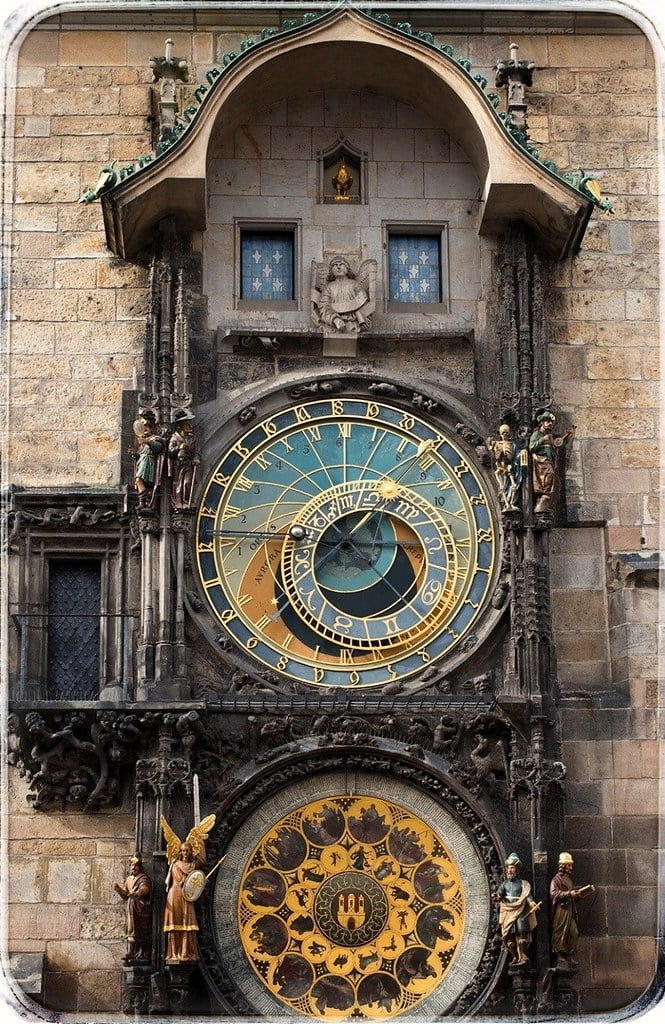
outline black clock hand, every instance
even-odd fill
[[[365,541],[359,540],[357,541],[352,541],[353,546],[365,547],[380,548],[380,549],[394,547],[406,548],[409,547],[422,547],[421,542],[417,541]],[[332,543],[330,542],[322,542],[325,543]]]
[[[289,534],[260,531],[247,531],[217,530],[212,532],[207,536],[237,536],[242,538],[247,537],[257,537],[269,540],[277,540],[282,541],[290,539]],[[357,544],[363,547],[379,547],[377,548],[420,546],[419,542],[393,541],[366,541],[358,540]],[[347,539],[340,531],[339,540],[334,541],[321,539],[312,541],[307,544],[301,545],[302,548],[314,545],[322,545],[328,547],[338,548]]]
[[[340,535],[339,541],[329,541],[321,540],[317,543],[327,546],[333,544],[332,549],[314,564],[312,572],[315,572],[329,561],[341,547],[345,543],[350,542],[350,539],[356,531],[357,527],[353,529],[347,534],[342,533],[336,523],[331,524]],[[372,542],[360,541],[365,547]],[[383,544],[372,543],[372,546],[376,546],[383,547]],[[400,542],[394,542],[393,546],[402,546]],[[370,514],[373,514],[375,510],[371,510]],[[358,548],[355,548],[360,555]],[[351,546],[356,547],[352,543]]]
[[[386,514],[385,509],[381,509],[379,506],[368,511],[353,528],[348,535],[348,538],[354,536],[361,527],[375,514],[379,513],[379,523],[382,516]],[[398,477],[393,480],[389,476],[388,478],[393,485],[397,485],[412,467],[413,462],[423,454],[422,444],[413,456],[409,457],[406,461],[405,467]],[[390,499],[383,498],[384,501]]]
[[[318,544],[327,546],[332,544],[332,549],[314,564],[312,572],[315,572],[328,562],[340,548],[346,542],[350,543],[361,557],[366,558],[351,539],[356,531],[356,527],[347,535],[340,535],[340,541],[333,541],[319,540]],[[365,541],[359,540],[357,543],[364,547],[378,548],[399,547],[403,548],[408,547],[423,547],[420,543],[416,541],[411,542],[399,541],[388,541],[384,542],[375,540],[371,541]],[[374,514],[376,510],[372,510],[370,514]],[[385,516],[385,511],[380,514]]]
[[[289,534],[260,531],[250,531],[216,530],[207,535],[211,537],[218,536],[257,537],[269,540],[277,540],[282,541],[290,539]],[[367,541],[357,540],[353,546],[376,548],[403,547],[421,547],[420,543],[416,541],[387,541],[371,540]],[[332,540],[319,539],[300,545],[301,549],[313,546],[319,546],[332,547],[333,551],[326,554],[326,561],[329,555],[333,553],[348,539],[338,529],[339,540]],[[322,563],[317,562],[314,568],[318,568]],[[331,525],[337,529],[335,523]]]
[[[267,539],[287,540],[288,539],[298,541],[306,538],[307,534],[306,530],[298,524],[292,524],[286,533],[275,531],[262,531],[240,530],[225,529],[210,531],[209,536],[261,537]],[[343,535],[334,523],[332,525],[343,539]]]
[[[324,557],[313,565],[312,574],[336,554],[342,544],[347,543],[367,564],[383,582],[397,597],[402,604],[404,603],[404,594],[397,590],[383,574],[377,570],[374,564],[359,548],[356,544],[347,537],[343,537],[341,541],[321,541],[317,543],[326,545],[331,544],[333,545],[330,551],[326,553]],[[282,611],[291,603],[289,596],[285,593],[286,600],[283,604],[277,603],[275,612],[270,618],[274,620],[279,617]],[[397,542],[389,542],[385,545],[381,544],[380,546],[397,546],[401,547],[410,546],[420,546],[413,542]],[[391,610],[397,606],[395,601],[387,610]],[[368,542],[360,542],[364,547]]]
[[[283,533],[262,531],[240,531],[225,529],[212,531],[208,536],[228,536],[251,537],[262,537],[268,539],[277,539],[282,540],[287,539],[288,535]]]
[[[324,556],[314,563],[312,569],[312,573],[315,573],[333,557],[345,542],[347,538],[342,535],[340,541],[331,542],[321,541],[318,543],[327,544],[333,544],[332,548]]]

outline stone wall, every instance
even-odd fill
[[[566,842],[576,860],[575,881],[596,883],[599,894],[579,909],[583,935],[579,949],[582,975],[591,991],[585,992],[585,1009],[612,1010],[638,996],[649,980],[654,965],[656,933],[659,757],[656,672],[658,596],[653,580],[638,588],[622,579],[612,582],[611,552],[648,552],[658,547],[659,274],[655,99],[651,54],[645,38],[602,39],[578,37],[548,40],[549,71],[537,78],[538,139],[558,163],[603,171],[602,187],[616,205],[613,218],[593,218],[578,257],[559,268],[549,311],[554,393],[568,422],[577,424],[576,440],[569,454],[567,485],[568,516],[581,524],[602,521],[606,527],[561,531],[553,549],[553,612],[564,701],[562,707],[563,758],[568,767]],[[556,94],[544,95],[542,79],[556,81]]]
[[[491,80],[491,69],[513,40],[539,66],[529,98],[531,136],[562,169],[577,168],[602,176],[602,190],[616,204],[613,218],[594,213],[579,255],[553,268],[548,312],[554,400],[563,425],[577,424],[577,435],[568,452],[567,514],[577,528],[557,531],[552,546],[554,619],[562,690],[563,760],[568,764],[566,841],[576,858],[576,879],[598,883],[598,898],[582,910],[581,978],[587,1010],[620,1007],[649,983],[653,972],[656,893],[657,802],[656,651],[657,591],[644,575],[608,571],[608,556],[656,549],[659,379],[657,118],[655,62],[646,38],[631,26],[553,29],[543,12],[522,35],[483,21],[467,32],[458,20],[436,32]],[[261,25],[223,27],[218,12],[183,13],[182,30],[153,13],[128,16],[126,29],[62,16],[31,32],[21,47],[13,124],[14,189],[9,340],[10,400],[6,481],[22,486],[115,485],[120,481],[121,394],[137,388],[147,279],[145,260],[120,261],[106,250],[99,206],[78,203],[105,163],[131,161],[154,146],[149,56],[161,54],[170,35],[175,53],[188,59],[194,84],[214,61]],[[48,962],[47,996],[54,1009],[104,1012],[118,1006],[123,919],[111,885],[123,877],[134,824],[129,814],[31,814],[22,782],[10,776],[10,950],[46,952]],[[213,228],[201,248],[211,257],[220,249],[222,264],[203,266],[211,305],[210,330],[234,320],[228,242],[215,211],[230,209],[220,173],[230,160],[245,160],[232,204],[254,210],[254,151],[241,131],[211,169]],[[493,240],[476,240],[471,252],[464,236],[472,280],[452,275],[464,318],[474,319],[479,345],[486,343],[486,302],[491,286]],[[219,384],[228,387],[297,368],[302,356],[296,351],[256,359],[219,350]],[[432,132],[431,124],[406,127],[396,118],[384,133],[372,126],[373,159],[407,164],[397,132]],[[364,240],[352,224],[327,238],[321,223],[309,259],[339,246],[377,247],[380,212]],[[467,342],[457,342],[450,383],[470,392],[475,379]],[[274,123],[281,146],[296,146],[294,116]],[[385,366],[385,353],[365,352],[363,367]],[[422,363],[423,352],[400,353],[407,369]],[[425,352],[427,372],[432,372],[444,348]]]
[[[126,951],[124,903],[113,893],[113,884],[124,882],[134,842],[134,816],[123,809],[93,814],[72,813],[34,813],[26,799],[27,785],[13,771],[8,776],[9,791],[8,860],[7,952],[34,952],[46,955],[45,1005],[54,1010],[87,1012],[117,1011],[120,1004],[120,959]]]
[[[477,321],[477,304],[480,297],[480,247],[476,226],[478,178],[459,144],[411,105],[368,91],[361,93],[330,88],[285,99],[260,111],[230,138],[220,137],[209,166],[210,227],[206,233],[204,247],[211,320],[226,327],[242,329],[242,323],[276,328],[307,331],[310,325],[311,265],[339,253],[348,255],[356,265],[363,259],[376,259],[378,270],[373,332],[472,331]],[[297,222],[297,239],[296,294],[299,310],[264,314],[239,309],[233,273],[219,274],[219,267],[233,268],[237,261],[236,225],[248,217],[278,224]],[[387,231],[391,225],[446,225],[444,260],[450,296],[449,310],[387,313]],[[365,194],[359,204],[323,203],[317,194],[321,160],[316,154],[330,150],[340,136],[364,154]],[[332,177],[337,165],[324,175]]]

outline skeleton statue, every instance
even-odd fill
[[[518,444],[511,439],[511,430],[508,424],[503,423],[499,427],[499,438],[487,437],[486,446],[492,455],[494,463],[494,474],[499,486],[499,495],[503,508],[507,510],[517,508],[517,500],[522,482],[522,468],[520,462],[520,449]]]

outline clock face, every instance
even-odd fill
[[[210,922],[215,948],[208,947],[209,962],[217,957],[257,1019],[274,1021],[407,1019],[424,1022],[441,1020],[455,1008],[458,998],[484,975],[487,985],[500,954],[490,894],[489,863],[500,864],[491,840],[475,813],[456,800],[456,810],[392,772],[390,760],[377,771],[348,766],[348,755],[339,754],[340,769],[317,770],[316,757],[286,785],[267,797],[263,786],[254,807],[233,825],[222,865],[211,882]],[[486,850],[481,854],[476,840],[482,836]]]
[[[272,670],[308,684],[343,687],[379,686],[417,674],[455,649],[473,626],[486,603],[495,568],[496,531],[486,487],[461,450],[437,427],[409,411],[382,401],[337,396],[302,402],[256,422],[222,457],[206,483],[197,516],[196,539],[198,573],[213,613],[242,649]]]

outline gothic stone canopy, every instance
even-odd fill
[[[478,232],[495,234],[510,222],[523,221],[532,228],[544,253],[558,260],[579,247],[594,201],[516,141],[497,114],[498,96],[485,92],[486,81],[471,76],[471,69],[451,55],[452,47],[437,47],[430,38],[412,34],[409,26],[394,26],[347,7],[294,24],[292,29],[248,44],[242,53],[226,55],[224,70],[213,68],[196,94],[200,106],[188,108],[180,138],[155,158],[142,158],[137,167],[101,196],[108,244],[114,253],[128,258],[148,244],[154,227],[164,216],[176,217],[178,230],[187,233],[207,228],[206,171],[211,142],[220,131],[228,132],[244,122],[266,94],[275,97],[293,92],[294,83],[336,82],[348,89],[373,88],[420,107],[462,144],[481,182]]]

